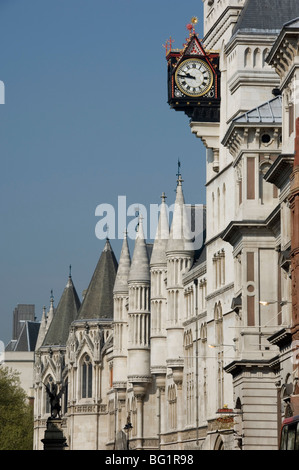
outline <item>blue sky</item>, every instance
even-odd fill
[[[49,306],[50,292],[53,288],[56,307],[67,280],[70,263],[73,278],[79,297],[87,286],[104,245],[95,235],[96,218],[94,209],[103,202],[117,207],[118,195],[126,196],[127,204],[159,204],[162,191],[168,196],[168,205],[174,202],[178,158],[181,162],[186,203],[205,203],[205,152],[201,141],[191,134],[188,117],[169,108],[167,100],[165,51],[162,46],[171,35],[175,41],[172,47],[181,48],[188,34],[186,27],[193,15],[199,19],[196,30],[202,38],[202,0],[179,1],[175,0],[108,0],[0,0],[0,78],[5,84],[5,104],[0,106],[0,155],[1,161],[0,184],[1,243],[0,340],[8,343],[12,334],[12,312],[17,303],[33,303],[36,307],[36,317],[40,319],[43,305]],[[118,258],[122,241],[110,240]]]

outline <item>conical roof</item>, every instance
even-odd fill
[[[79,310],[77,319],[113,319],[113,291],[118,265],[116,258],[111,246],[109,239],[107,239],[105,246],[102,252],[83,300],[80,310]]]
[[[151,266],[156,265],[166,264],[166,250],[169,237],[169,223],[165,200],[166,197],[164,192],[161,197],[162,199],[162,203],[160,207],[160,213],[159,220],[152,252],[150,263]]]
[[[150,278],[149,259],[147,246],[145,242],[144,234],[143,229],[142,219],[140,216],[139,221],[138,230],[136,236],[132,262],[128,279],[129,282],[134,281],[149,282]]]
[[[36,344],[36,349],[37,349],[41,346],[45,336],[46,332],[46,308],[44,305],[43,310],[42,317],[39,330],[38,336]]]
[[[184,197],[182,187],[183,180],[179,174],[176,191],[176,198],[174,206],[173,217],[166,252],[173,252],[180,251],[193,250],[193,245],[190,226],[190,222],[188,220]]]
[[[50,325],[44,339],[42,346],[59,345],[65,345],[69,334],[69,328],[71,324],[76,317],[81,304],[70,274],[68,281],[64,290],[61,297]]]
[[[131,259],[129,249],[127,238],[127,233],[125,233],[121,252],[119,262],[116,278],[114,286],[114,293],[121,293],[128,292],[128,278],[130,270],[131,263]]]

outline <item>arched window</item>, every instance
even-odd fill
[[[269,53],[269,49],[267,48],[263,50],[263,57],[262,66],[264,67],[266,64],[267,66],[266,59]]]
[[[50,404],[49,397],[47,392],[45,388],[44,390],[45,404],[44,408],[45,410],[45,414],[49,414],[51,413],[51,409]],[[46,380],[45,383],[46,387],[50,390],[52,390],[52,386],[54,385],[53,377],[50,375],[49,375]]]
[[[244,66],[247,67],[251,66],[251,61],[252,53],[250,48],[248,48],[245,50],[244,59]]]
[[[261,50],[258,48],[257,47],[254,51],[253,58],[253,67],[260,67],[261,65]]]
[[[92,396],[92,363],[89,355],[87,354],[83,357],[82,364],[82,394],[81,392],[82,398],[91,398]]]

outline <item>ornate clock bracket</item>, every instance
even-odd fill
[[[189,36],[186,41],[182,50],[172,48],[173,41],[170,37],[165,46],[168,71],[168,102],[171,108],[177,111],[182,111],[189,117],[192,122],[213,123],[219,123],[220,119],[220,83],[219,60],[219,53],[212,51],[205,51],[199,39],[194,27],[197,22],[197,18],[193,17],[190,24],[186,25],[189,32]]]

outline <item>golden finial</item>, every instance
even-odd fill
[[[189,31],[189,40],[194,33],[195,35],[195,26],[198,22],[198,18],[194,16],[193,16],[190,23],[186,25],[186,27]]]

